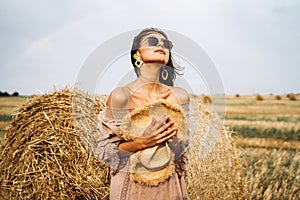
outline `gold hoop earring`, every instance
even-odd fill
[[[136,67],[140,68],[142,66],[143,62],[140,60],[136,60],[134,64]]]
[[[162,78],[163,80],[167,80],[168,76],[168,72],[165,66],[164,69],[162,71]]]

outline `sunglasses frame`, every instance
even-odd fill
[[[159,43],[159,39],[157,37],[153,36],[150,36],[148,37],[144,40],[141,42],[147,41],[147,45],[150,47],[157,47],[157,46]],[[163,47],[164,49],[168,49],[170,51],[173,47],[173,45],[171,41],[166,39],[161,39],[161,40],[163,43]],[[149,42],[149,39],[154,39],[156,44]]]

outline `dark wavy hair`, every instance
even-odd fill
[[[131,62],[134,68],[134,70],[137,76],[138,76],[139,72],[138,71],[139,69],[133,64],[137,61],[136,60],[134,57],[134,55],[140,47],[141,40],[146,36],[152,33],[158,33],[162,35],[167,39],[168,39],[168,36],[161,30],[157,28],[151,28],[153,27],[149,28],[146,28],[144,29],[136,36],[134,38],[131,50]],[[178,72],[182,70],[182,66],[181,68],[174,60],[172,56],[171,50],[170,49],[168,62],[165,67],[165,68],[168,72],[168,78],[165,80],[162,79],[162,72],[163,68],[160,69],[160,74],[159,79],[160,83],[162,83],[169,86],[173,86],[177,74],[182,75]]]

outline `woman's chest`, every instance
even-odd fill
[[[179,102],[178,98],[176,98],[176,95],[170,90],[166,92],[155,93],[157,92],[138,92],[132,93],[129,99],[128,106],[130,108],[135,108],[140,107],[148,103],[153,102],[160,100],[166,100],[170,102],[173,102],[178,104]]]

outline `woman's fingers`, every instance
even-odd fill
[[[169,131],[165,131],[163,134],[159,135],[156,139],[157,139],[157,144],[159,144],[165,142],[169,140],[172,140],[177,133],[177,130],[173,130],[173,131],[169,133],[165,133]],[[164,136],[161,135],[165,134],[164,135]]]
[[[160,133],[161,133],[169,129],[174,128],[175,128],[174,123],[175,122],[171,120],[161,126],[157,131]]]
[[[151,136],[146,140],[148,140],[147,144],[148,142],[149,147],[152,146],[168,141],[171,141],[177,133],[177,128],[176,128],[173,120],[171,120],[169,115],[166,115],[163,119],[159,120],[155,120],[153,117],[151,123],[148,127],[144,133],[144,136]]]
[[[160,139],[165,137],[171,134],[173,134],[174,131],[177,131],[177,128],[176,127],[172,127],[172,128],[163,129],[165,130],[161,132],[160,131],[156,134],[155,135],[155,139],[159,140]]]

